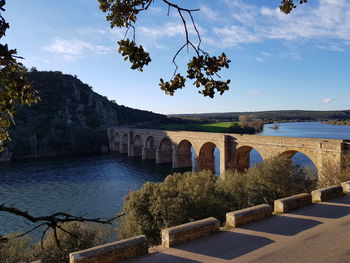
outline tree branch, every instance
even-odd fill
[[[76,238],[79,238],[75,234],[71,233],[63,228],[62,224],[69,222],[90,222],[104,224],[111,224],[115,219],[120,217],[124,215],[124,213],[118,215],[114,217],[108,218],[86,218],[82,216],[74,216],[70,214],[62,212],[55,213],[50,215],[36,217],[29,214],[28,211],[23,211],[17,208],[5,206],[3,203],[0,207],[0,212],[5,212],[22,217],[33,223],[42,222],[36,226],[22,234],[16,237],[21,237],[28,234],[38,228],[42,226],[47,226],[43,232],[41,238],[41,244],[43,248],[43,239],[46,233],[50,228],[54,231],[54,235],[57,246],[60,247],[59,240],[57,234],[57,228],[68,234]]]

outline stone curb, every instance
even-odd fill
[[[213,217],[209,218],[192,222],[180,225],[165,229],[161,230],[162,246],[168,248],[176,244],[185,242],[187,241],[196,239],[201,237],[206,236],[219,231],[220,229],[220,221]]]
[[[274,212],[279,213],[283,213],[312,204],[312,198],[311,194],[307,193],[301,193],[303,194],[299,194],[284,198],[280,199],[274,201]]]
[[[74,252],[69,254],[70,263],[107,263],[111,263],[118,262],[122,260],[148,254],[148,242],[147,238],[143,235],[103,245],[80,251]]]
[[[264,204],[260,205],[259,205],[248,208],[235,211],[227,213],[226,216],[226,226],[235,227],[249,223],[260,219],[268,217],[273,215],[272,214],[273,209],[270,205]]]
[[[330,187],[324,188],[315,190],[311,192],[312,197],[312,201],[315,202],[325,201],[343,195],[343,190],[342,186],[332,186]]]
[[[346,193],[350,193],[350,181],[345,182],[341,183],[341,187],[343,188],[343,192]]]

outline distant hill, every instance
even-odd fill
[[[214,120],[223,121],[238,121],[239,115],[254,115],[257,119],[261,119],[265,122],[272,122],[279,121],[277,122],[300,121],[318,121],[341,120],[350,120],[350,110],[336,111],[315,111],[293,110],[282,110],[278,111],[271,111],[249,112],[235,112],[213,113],[191,114],[180,114],[172,115],[170,116],[183,118],[196,119]]]
[[[39,91],[41,102],[30,107],[22,106],[18,108],[15,118],[16,125],[11,128],[10,133],[12,140],[9,146],[9,151],[13,153],[13,159],[27,157],[82,153],[93,153],[107,150],[107,140],[104,128],[111,126],[139,124],[141,122],[146,125],[150,125],[164,122],[168,119],[165,115],[157,114],[148,111],[138,110],[123,106],[109,100],[93,91],[92,87],[80,81],[77,77],[56,72],[45,72],[33,71],[28,73],[28,78],[32,83],[35,89]]]

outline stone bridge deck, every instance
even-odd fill
[[[150,255],[123,262],[128,263],[195,263],[199,262],[208,263],[225,263],[229,262],[240,263],[320,263],[350,263],[350,196],[346,195],[327,202],[322,202],[288,213],[275,216],[248,224],[242,227],[220,232],[213,235],[178,245],[173,248],[154,247]]]
[[[214,149],[218,148],[220,152],[220,172],[233,169],[241,171],[250,167],[250,153],[253,148],[260,154],[263,160],[276,156],[283,155],[290,158],[298,152],[305,154],[314,164],[320,176],[329,165],[336,169],[344,167],[346,156],[350,154],[350,140],[319,139],[314,138],[278,137],[270,136],[212,133],[200,132],[175,131],[171,131],[140,129],[133,129],[118,127],[107,129],[110,150],[122,153],[126,153],[130,156],[139,156],[146,160],[155,160],[156,164],[165,163],[172,163],[173,168],[183,168],[194,167],[195,170],[210,170],[215,171],[215,162]],[[195,156],[194,163],[192,160],[192,151]]]

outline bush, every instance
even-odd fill
[[[161,229],[213,216],[224,222],[227,212],[263,203],[273,204],[273,200],[313,189],[314,182],[308,179],[303,169],[293,164],[291,160],[280,158],[273,158],[248,170],[246,174],[240,174],[236,172],[226,172],[224,180],[220,180],[217,176],[208,171],[202,172],[189,172],[182,174],[177,173],[167,177],[163,183],[147,183],[138,191],[131,191],[125,199],[123,209],[126,215],[121,220],[118,230],[118,237],[122,239],[142,234],[146,235],[151,244],[158,244],[160,240],[160,233]]]
[[[346,156],[344,159],[344,169],[335,169],[333,168],[335,167],[330,164],[326,165],[324,169],[322,177],[320,177],[318,182],[317,184],[318,188],[322,188],[331,186],[336,185],[338,185],[343,182],[350,181],[350,156]]]
[[[227,210],[232,211],[242,209],[248,207],[248,194],[246,189],[247,187],[247,174],[239,173],[238,172],[226,171],[224,177],[225,179],[220,181],[219,187],[220,191],[224,198],[227,205]]]
[[[30,242],[29,237],[17,238],[17,234],[16,233],[12,233],[4,237],[8,239],[6,243],[0,243],[0,263],[18,263],[27,262],[28,252],[28,251],[30,247]]]
[[[128,194],[125,200],[123,209],[126,215],[121,221],[118,231],[118,237],[122,239],[145,233],[151,244],[158,244],[160,241],[160,230],[169,227],[212,216],[222,219],[225,214],[223,207],[224,200],[218,190],[217,185],[217,176],[208,171],[195,173],[189,172],[183,174],[177,173],[167,177],[162,183],[147,183],[138,191],[133,191]]]
[[[274,200],[299,193],[313,190],[315,185],[315,181],[309,179],[304,169],[297,165],[296,165],[289,159],[278,157],[269,159],[247,170],[245,174],[234,172],[225,172],[225,179],[221,184],[222,191],[234,208],[241,209],[246,207],[264,203],[273,205]]]
[[[60,230],[57,231],[58,238],[60,242],[60,247],[58,247],[55,240],[53,231],[49,232],[43,242],[43,249],[41,246],[40,242],[32,247],[29,258],[32,260],[40,260],[44,263],[65,263],[69,262],[69,253],[93,247],[105,243],[107,236],[102,226],[94,226],[75,222],[63,224],[62,226],[63,228],[73,234],[79,237],[78,239]]]
[[[279,157],[269,159],[259,164],[248,170],[247,175],[247,184],[246,189],[248,197],[248,205],[254,205],[264,203],[273,204],[274,200],[282,198],[299,193],[308,192],[314,189],[315,183],[314,181],[308,178],[303,168],[294,164],[290,159]]]

